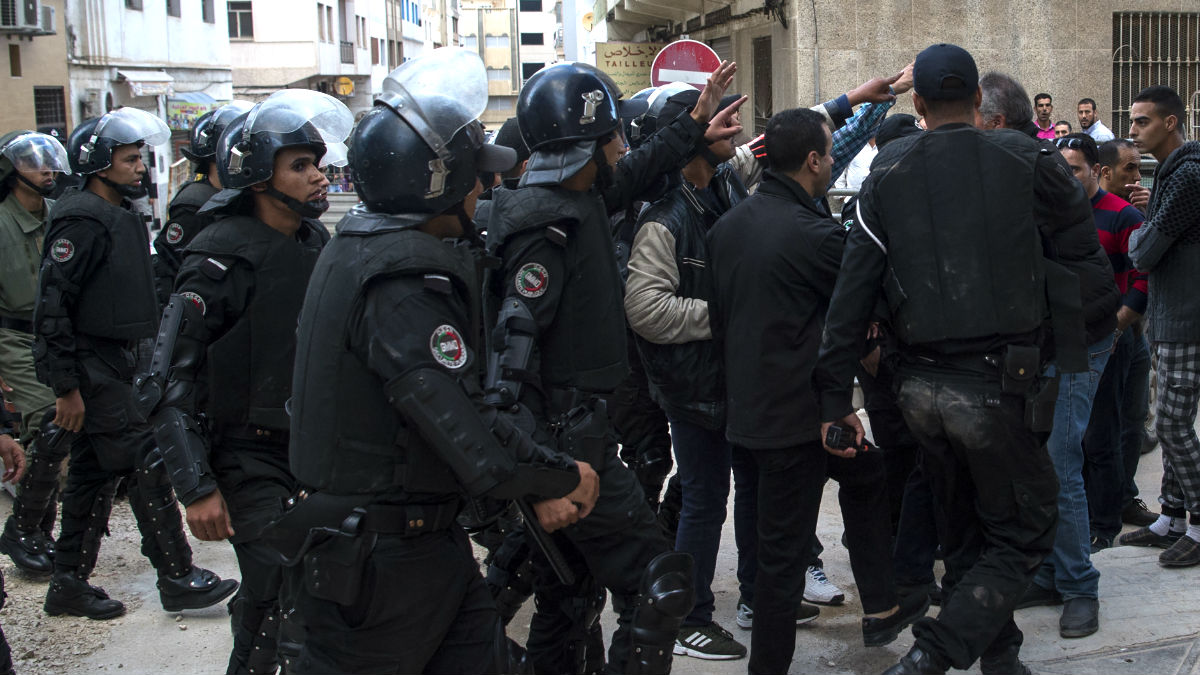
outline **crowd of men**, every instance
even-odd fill
[[[163,143],[170,132],[158,117],[126,107],[80,123],[66,142],[25,130],[0,137],[0,377],[19,416],[0,438],[0,458],[19,489],[0,547],[22,571],[49,576],[44,611],[104,620],[124,614],[125,605],[90,583],[118,481],[123,476],[165,611],[197,609],[230,599],[233,673],[669,673],[675,654],[709,660],[745,658],[747,647],[713,619],[716,558],[733,476],[739,626],[750,631],[748,673],[787,673],[795,650],[795,628],[846,597],[824,575],[815,528],[825,481],[836,479],[866,648],[889,644],[910,624],[917,642],[885,675],[940,673],[980,662],[984,675],[1026,674],[1014,609],[1062,603],[1061,636],[1082,637],[1099,629],[1098,574],[1089,555],[1114,544],[1160,547],[1163,567],[1200,565],[1200,444],[1193,429],[1200,392],[1200,301],[1189,291],[1200,257],[1200,143],[1184,141],[1184,103],[1169,87],[1150,87],[1133,99],[1130,141],[1112,139],[1089,98],[1079,102],[1080,133],[1057,134],[1049,95],[1033,97],[1004,73],[981,74],[965,49],[939,43],[892,77],[875,78],[820,106],[775,113],[762,136],[738,146],[740,95],[727,95],[737,66],[724,62],[701,89],[677,83],[626,95],[600,70],[578,62],[550,65],[527,80],[513,118],[488,142],[478,118],[487,107],[487,71],[472,51],[440,48],[391,72],[373,106],[357,123],[342,102],[319,92],[285,89],[256,104],[232,102],[196,120],[186,151],[197,177],[177,192],[154,244],[128,205],[143,193],[142,145]],[[1147,412],[1151,341],[1158,361],[1157,437],[1164,448],[1160,515],[1147,512],[1134,483]],[[317,218],[328,208],[325,167],[346,165],[361,200],[330,234]],[[232,543],[241,584],[194,565],[178,505],[197,539]],[[874,149],[861,190],[834,220],[825,195],[868,143]],[[530,596],[536,597],[526,644],[507,639],[504,628]],[[609,597],[619,618],[606,653],[599,618]],[[1140,155],[1159,160],[1153,191],[1140,186]],[[870,440],[851,402],[856,379],[864,393]],[[918,118],[887,111],[910,88]],[[83,178],[51,202],[57,175]],[[65,489],[58,495],[60,465],[69,454]],[[483,575],[470,539],[487,550]]]

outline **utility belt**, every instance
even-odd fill
[[[455,525],[459,504],[458,500],[436,504],[371,504],[376,495],[333,495],[325,493],[310,493],[302,490],[286,502],[283,515],[264,529],[261,539],[280,555],[280,564],[286,567],[304,565],[304,582],[308,593],[314,597],[345,605],[352,605],[357,601],[366,564],[380,534],[408,538],[445,530]]]
[[[29,320],[5,316],[0,316],[0,328],[12,330],[33,335],[34,331],[33,322]]]
[[[921,349],[907,350],[901,361],[901,370],[966,380],[973,380],[998,384],[1001,393],[1023,397],[1025,425],[1031,432],[1046,433],[1051,432],[1058,389],[1058,376],[1049,377],[1044,375],[1045,367],[1041,360],[1041,349],[1035,346],[1009,344],[998,352],[963,354],[943,354]]]
[[[596,468],[602,465],[610,448],[614,448],[617,440],[607,415],[607,402],[596,393],[572,388],[553,388],[546,391],[549,407],[550,428],[557,442],[558,449],[575,459],[584,461]]]

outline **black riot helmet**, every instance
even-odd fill
[[[626,139],[631,148],[636,148],[654,132],[653,128],[646,129],[644,120],[646,113],[634,117],[623,119],[623,125]],[[656,87],[648,87],[637,92],[630,100],[635,101],[642,101],[648,104],[651,97],[656,91]]]
[[[221,107],[206,113],[195,120],[189,132],[188,145],[180,148],[181,153],[192,162],[202,165],[214,160],[220,136],[231,122],[251,109],[253,104],[246,101],[235,100]]]
[[[611,79],[592,65],[568,62],[547,66],[531,76],[519,94],[517,104],[517,117],[524,139],[532,152],[550,145],[573,141],[603,139],[619,129],[621,117],[633,117],[645,110],[645,103],[630,101],[619,102],[620,91],[610,88]]]
[[[611,173],[601,150],[601,143],[622,132],[621,120],[635,117],[645,111],[646,101],[620,101],[620,93],[607,75],[588,64],[570,62],[551,65],[535,73],[518,95],[517,118],[522,134],[532,153],[521,185],[557,184],[579,171],[589,162],[595,161],[599,169],[597,180],[601,185],[611,179]]]
[[[47,134],[25,130],[11,132],[0,137],[0,199],[6,197],[9,191],[8,179],[14,176],[34,191],[44,196],[48,196],[54,192],[55,185],[44,186],[35,184],[18,171],[48,171],[58,173],[71,173],[66,150],[57,139]]]
[[[487,101],[487,78],[483,63],[475,52],[456,47],[445,47],[407,62],[389,74],[373,109],[359,121],[351,142],[350,162],[355,178],[355,189],[369,211],[410,217],[415,226],[435,215],[457,211],[466,231],[474,230],[460,205],[474,188],[480,171],[503,172],[515,165],[516,153],[510,148],[487,144],[477,116],[485,110]]]
[[[106,113],[100,117],[86,120],[78,125],[70,134],[66,146],[71,167],[74,172],[83,175],[94,174],[111,166],[113,149],[124,145],[137,144],[159,145],[170,139],[170,130],[160,118],[139,109],[126,107]]]
[[[277,92],[231,122],[220,137],[216,155],[219,179],[225,189],[241,189],[269,180],[273,174],[275,153],[284,148],[302,146],[312,147],[320,167],[345,165],[346,151],[343,143],[353,126],[353,116],[345,105],[329,95],[310,90],[290,89]]]

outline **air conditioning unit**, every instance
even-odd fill
[[[39,32],[41,27],[41,0],[0,0],[0,30],[27,32]]]
[[[20,28],[36,31],[41,29],[41,4],[40,0],[21,0],[21,9],[18,18]]]
[[[44,35],[52,35],[56,33],[56,11],[55,7],[41,6],[41,17],[40,32]]]

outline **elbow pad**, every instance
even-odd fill
[[[497,421],[502,419],[496,411],[489,409],[486,420],[456,380],[446,373],[427,368],[415,370],[390,382],[387,386],[389,401],[421,435],[440,459],[446,463],[471,498],[486,495],[502,499],[521,498],[530,495],[557,497],[569,494],[579,483],[578,470],[570,460],[541,448],[510,424]]]
[[[527,382],[537,387],[540,383],[537,374],[529,370],[529,366],[537,333],[537,325],[529,309],[520,300],[510,297],[503,300],[491,341],[492,348],[488,356],[485,403],[501,409],[510,409],[519,401],[522,385]]]

